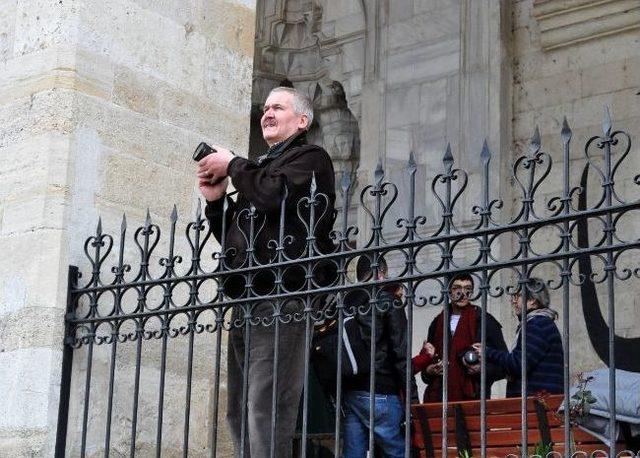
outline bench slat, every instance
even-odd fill
[[[504,428],[520,430],[522,425],[520,413],[515,414],[489,415],[486,418],[486,422],[487,428],[492,429]],[[467,429],[470,431],[479,431],[481,423],[479,416],[466,417]],[[534,429],[538,427],[537,417],[535,413],[529,413],[527,416],[527,423],[530,429]],[[562,427],[562,421],[549,413],[547,415],[550,428],[557,427]],[[430,418],[428,422],[431,431],[440,430],[441,418]],[[447,422],[449,430],[455,429],[455,418],[449,417]]]
[[[490,399],[486,401],[486,409],[487,415],[499,414],[519,413],[521,408],[521,398],[507,398],[505,399]],[[454,415],[454,405],[460,405],[466,417],[480,414],[480,401],[461,401],[459,402],[449,402],[448,412],[450,416]],[[412,410],[421,409],[425,411],[428,417],[441,417],[442,413],[442,403],[429,403],[425,404],[416,404],[412,405]],[[564,395],[550,395],[544,398],[544,402],[548,406],[548,410],[556,410],[562,402]],[[534,402],[536,397],[529,397],[527,401],[527,411],[535,412]]]
[[[487,444],[491,446],[519,446],[521,442],[521,432],[518,430],[510,430],[506,431],[487,431]],[[578,444],[587,443],[585,444],[595,443],[599,443],[598,439],[582,430],[575,428],[573,431],[573,440]],[[528,444],[533,445],[539,443],[541,439],[540,431],[536,429],[528,430]],[[562,429],[557,428],[550,431],[552,443],[562,443],[564,440],[564,433]],[[469,437],[473,445],[480,444],[480,431],[469,431]],[[433,431],[432,436],[434,447],[441,444],[442,438],[442,433]],[[449,445],[455,445],[455,431],[449,431]]]

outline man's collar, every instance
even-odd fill
[[[289,147],[299,145],[306,144],[306,131],[302,131],[296,133],[288,138],[280,142],[275,144],[270,147],[266,154],[263,155],[258,158],[258,163],[259,163],[268,158],[274,158],[278,156],[288,149]]]

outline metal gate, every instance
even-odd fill
[[[387,285],[401,284],[402,298],[391,305],[406,312],[408,336],[412,336],[415,310],[441,304],[448,324],[449,281],[456,273],[471,272],[478,287],[472,298],[481,308],[481,345],[486,350],[486,306],[511,294],[530,295],[529,279],[543,277],[563,318],[561,333],[564,344],[564,393],[570,392],[571,310],[581,309],[591,317],[586,325],[594,349],[609,369],[610,430],[616,425],[616,368],[639,372],[640,339],[617,337],[615,320],[619,288],[640,275],[635,251],[640,245],[636,230],[640,177],[627,174],[638,158],[628,157],[632,141],[627,133],[613,130],[607,110],[602,123],[602,133],[587,140],[582,154],[574,155],[570,148],[572,133],[565,120],[561,133],[562,148],[555,169],[553,156],[543,150],[537,128],[526,153],[514,161],[509,178],[490,170],[491,153],[486,143],[481,150],[476,194],[469,197],[467,172],[456,167],[449,147],[442,158],[442,171],[429,182],[439,219],[432,221],[417,212],[426,196],[416,192],[418,165],[411,154],[402,184],[387,182],[381,162],[375,170],[373,183],[360,188],[356,206],[363,217],[357,227],[348,218],[353,188],[349,173],[340,182],[341,206],[332,236],[336,251],[320,253],[315,242],[317,220],[333,210],[312,181],[307,198],[295,204],[306,229],[304,254],[292,260],[286,254],[286,193],[282,201],[280,238],[269,242],[274,256],[266,263],[255,256],[254,250],[262,219],[255,209],[245,214],[246,263],[232,270],[227,264],[228,247],[214,245],[208,223],[199,211],[181,238],[175,207],[164,240],[159,226],[149,218],[127,239],[129,228],[124,217],[118,238],[104,232],[101,223],[83,245],[88,261],[85,277],[74,267],[70,268],[64,357],[56,456],[120,455],[222,456],[221,391],[225,389],[224,365],[227,334],[234,328],[275,327],[275,335],[289,325],[305,326],[304,348],[278,348],[277,339],[272,352],[303,352],[304,372],[299,438],[304,445],[309,439],[311,351],[314,325],[330,318],[339,322],[338,356],[346,359],[342,341],[345,318],[368,314],[375,323],[378,295]],[[512,203],[490,194],[492,180],[509,180],[515,190]],[[199,370],[203,359],[193,353],[207,334],[205,370],[194,399],[194,370]],[[374,277],[363,282],[353,276],[358,258],[367,256]],[[513,454],[526,456],[529,442],[526,418],[526,399],[522,399],[521,449]],[[266,271],[273,277],[273,289],[260,294],[253,289],[253,279]],[[318,285],[315,272],[320,263],[331,265],[336,275],[330,284]],[[481,390],[481,456],[485,456],[487,445],[485,389]],[[336,408],[333,421],[333,454],[340,457],[341,413]],[[243,292],[235,299],[226,296],[224,285],[234,276],[242,278]],[[301,269],[302,284],[290,290],[282,280],[293,267]],[[364,307],[352,307],[344,301],[349,292],[358,290],[368,295]],[[166,420],[168,379],[182,394],[172,398],[173,419]],[[419,349],[406,348],[406,393],[411,392],[411,357]],[[267,300],[274,309],[270,317],[254,317],[254,306]],[[443,400],[447,399],[448,339],[444,339]],[[336,365],[336,405],[342,402],[342,365]],[[448,450],[447,409],[442,410],[442,450]],[[526,348],[528,323],[522,310],[521,345]],[[284,313],[282,305],[295,298],[301,308]],[[411,456],[411,432],[405,427],[405,456]],[[569,415],[564,416],[565,444],[571,444]],[[410,396],[404,398],[405,425],[410,425]],[[271,412],[272,455],[278,412]],[[274,370],[274,391],[292,380],[278,380],[278,368]],[[378,275],[383,257],[390,266],[386,277]],[[197,421],[199,436],[206,429],[206,439],[194,439],[193,424]],[[483,357],[480,380],[484,389],[486,382],[486,365]],[[134,264],[127,261],[130,247],[139,255]],[[153,385],[154,395],[141,398],[141,391]],[[151,344],[159,348],[151,359],[145,352]],[[105,352],[97,373],[95,352]],[[528,393],[527,376],[521,378],[521,393]],[[461,209],[459,202],[466,198],[476,205]],[[617,453],[614,437],[608,451],[611,457]],[[606,319],[601,316],[599,301],[605,300]],[[170,348],[179,341],[182,358]],[[375,371],[370,371],[370,388],[375,387]],[[521,372],[527,374],[526,358],[521,358]],[[371,428],[368,439],[372,451],[375,437]],[[201,409],[202,393],[206,394],[207,409]],[[308,447],[302,445],[299,456],[308,456]],[[565,395],[564,408],[569,412],[570,398]],[[117,391],[126,376],[126,391]],[[245,403],[248,375],[243,382]],[[376,355],[374,337],[370,355]],[[162,452],[170,440],[172,449]],[[564,457],[572,452],[565,446]],[[117,425],[118,439],[112,433]]]

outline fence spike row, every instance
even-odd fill
[[[435,194],[442,208],[441,221],[447,223],[451,234],[456,234],[453,210],[462,190],[464,179],[455,190],[450,184],[453,180],[465,174],[464,170],[454,170],[454,160],[450,144],[447,144],[443,158],[445,169],[449,171],[449,176],[441,175],[439,188]],[[388,184],[382,182],[384,175],[381,158],[379,158],[374,174],[375,185],[379,190],[371,200],[378,208],[371,207],[367,212],[372,224],[371,233],[380,236],[379,243],[384,246],[384,221],[386,212],[389,210],[388,199],[382,200],[381,196],[388,195],[384,189]],[[141,264],[147,264],[155,246],[158,242],[159,232],[152,223],[150,209],[147,209],[143,227],[136,231],[135,238],[140,250],[141,258]],[[103,230],[102,218],[100,216],[96,228],[96,232],[90,241],[87,256],[91,262],[94,271],[98,274],[105,255],[109,250],[110,240]],[[537,170],[530,170],[533,174],[530,180],[521,180],[526,184],[520,200],[521,206],[525,206],[532,210],[533,199],[535,192],[547,174],[547,167],[542,167]],[[491,209],[500,207],[500,200],[489,201],[486,192],[478,195],[477,213],[474,209],[474,214],[479,215],[483,227],[502,227],[499,222],[492,221],[489,225]],[[198,243],[192,245],[192,257],[198,267],[191,271],[191,275],[205,275],[199,265],[199,260],[202,250],[207,248],[202,236],[194,236]],[[403,223],[399,226],[404,228],[402,235],[397,238],[405,241],[410,238],[405,236],[410,233],[416,238],[415,227],[418,217],[424,222],[424,215],[414,215],[414,222],[400,219]],[[409,155],[405,170],[412,175],[418,170],[413,150]],[[483,165],[489,162],[491,157],[491,152],[485,139],[480,153]],[[341,180],[341,189],[345,192],[349,191],[351,184],[351,175],[344,170]],[[563,118],[561,134],[565,143],[572,134],[567,118]],[[540,129],[536,126],[531,140],[532,150],[538,150],[540,143]],[[349,232],[348,221],[344,218],[339,221],[340,225],[346,227],[346,233],[340,233],[344,240],[356,231]],[[196,221],[202,222],[202,201],[197,198],[196,215]],[[578,188],[569,188],[570,196],[560,188],[558,197],[566,200],[571,197]],[[430,242],[430,236],[417,239],[420,244],[431,245],[443,243],[442,241]],[[441,227],[433,232],[432,236],[443,237],[451,237],[446,234],[447,229]],[[174,224],[178,220],[177,206],[173,205],[171,212],[170,221]],[[123,213],[120,228],[122,236],[126,232],[127,224],[127,218]],[[249,214],[244,216],[249,219],[258,217],[255,206],[251,204]],[[312,177],[310,188],[317,192],[317,183],[315,173]],[[509,223],[527,224],[527,219],[521,215],[516,220]],[[574,212],[569,212],[572,218],[571,228],[575,227],[575,220],[580,216]],[[314,238],[313,228],[307,227],[305,237]],[[601,201],[592,210],[601,210],[607,203]],[[151,282],[148,271],[142,276],[137,276],[139,282],[143,277]],[[251,245],[255,247],[257,231],[254,230]],[[604,107],[605,119],[610,120],[609,109]],[[100,284],[101,280],[96,275],[92,281],[94,285]],[[191,234],[199,233],[197,224],[191,228]],[[409,203],[406,212],[410,217],[413,206]],[[229,201],[225,199],[223,205],[226,212],[229,207]],[[611,133],[612,127],[606,124],[605,131]],[[315,204],[317,217],[321,210],[319,206]],[[285,186],[284,197],[288,196],[289,190]],[[539,166],[539,162],[534,161],[533,169]],[[568,184],[568,178],[564,178],[563,184]],[[613,183],[606,184],[613,189]],[[521,178],[515,177],[518,184]],[[538,218],[539,224],[545,222]],[[305,217],[308,223],[308,212]],[[464,237],[463,233],[456,237]],[[372,239],[369,244],[363,244],[369,247]],[[283,237],[286,243],[287,238]]]

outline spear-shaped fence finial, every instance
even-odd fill
[[[413,174],[416,173],[417,169],[417,164],[415,159],[415,155],[413,151],[410,151],[409,158],[407,164],[406,169],[409,174]]]
[[[148,207],[147,210],[144,226],[145,229],[149,229],[150,225],[151,227],[151,222],[150,211]]]
[[[121,223],[121,233],[123,233],[126,231],[127,227],[126,215],[127,214],[123,213]]]
[[[178,216],[177,211],[177,207],[175,203],[173,206],[173,208],[170,217],[171,224],[172,223],[176,223],[177,221]]]
[[[196,207],[196,221],[200,221],[201,219],[202,212],[201,205],[201,201],[199,197],[197,198]],[[224,203],[226,204],[226,199],[225,197]]]
[[[609,137],[611,133],[612,127],[612,121],[609,108],[606,104],[604,107],[604,111],[602,123],[602,127],[605,137]]]
[[[568,143],[570,140],[572,136],[572,130],[571,130],[567,120],[566,115],[563,120],[561,135],[563,143]]]
[[[374,174],[375,182],[377,187],[380,187],[384,178],[384,171],[382,162],[382,158],[381,155],[378,159],[378,161]]]
[[[534,152],[540,151],[539,150],[541,146],[541,142],[540,133],[538,125],[536,125],[535,128],[534,133],[531,139],[530,144],[530,148],[531,152],[536,153]]]
[[[312,177],[311,181],[310,190],[311,195],[315,195],[317,188],[317,186],[315,172],[316,171],[312,172]]]
[[[341,188],[343,195],[346,195],[351,185],[351,174],[348,170],[344,170],[342,171],[341,182]]]
[[[102,236],[102,225],[101,216],[99,216],[99,218],[96,229],[96,237],[99,238]]]
[[[449,142],[448,141],[446,148],[445,153],[442,160],[445,168],[445,170],[447,173],[451,172],[454,163],[454,159],[451,150],[451,146]]]
[[[487,140],[485,137],[483,144],[480,157],[483,165],[487,165],[490,161],[491,157],[491,153],[489,149]]]

